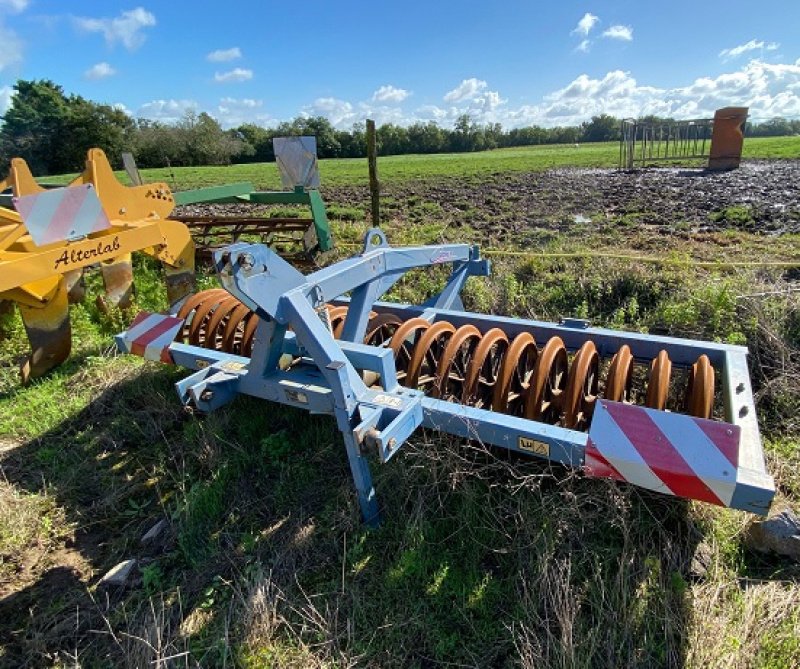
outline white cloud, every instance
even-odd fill
[[[215,73],[214,80],[219,83],[241,82],[249,80],[253,78],[253,73],[251,69],[236,68],[230,71],[222,73]]]
[[[443,99],[445,102],[454,103],[473,98],[488,87],[487,82],[473,78],[463,80],[459,86],[445,94]]]
[[[197,111],[198,105],[195,101],[189,100],[160,99],[148,102],[140,106],[136,113],[137,117],[161,121],[167,123],[174,123],[181,119],[187,111],[192,110]]]
[[[490,90],[487,82],[476,78],[464,79],[459,86],[445,94],[442,100],[453,105],[444,111],[444,119],[451,122],[463,114],[468,114],[477,122],[481,123],[496,122],[499,116],[498,109],[508,101],[500,96],[499,92]],[[440,111],[436,118],[443,118]]]
[[[610,72],[600,78],[593,78],[585,74],[580,75],[566,86],[545,96],[540,104],[530,105],[507,111],[503,116],[504,125],[510,127],[534,124],[548,126],[577,124],[597,114],[606,113],[618,117],[634,117],[652,114],[686,119],[711,117],[716,109],[727,106],[749,106],[751,117],[800,116],[800,64],[769,64],[754,59],[739,71],[722,74],[715,78],[701,77],[684,86],[672,88],[641,85],[629,73],[618,70]]]
[[[25,10],[29,4],[29,0],[0,0],[0,9],[6,9],[14,13],[19,13]]]
[[[216,109],[210,113],[217,119],[223,128],[232,128],[247,123],[253,123],[266,126],[275,125],[278,121],[268,114],[262,111],[264,101],[250,98],[242,98],[222,97]]]
[[[10,108],[14,91],[11,86],[4,86],[0,88],[0,116],[4,115]]]
[[[132,117],[132,112],[128,109],[126,105],[120,102],[116,102],[111,105],[115,110],[121,111],[128,116]]]
[[[399,103],[408,98],[411,94],[410,92],[404,89],[395,87],[391,85],[384,85],[375,91],[372,97],[372,101],[383,102],[392,102]]]
[[[749,106],[751,117],[800,116],[800,60],[789,64],[769,64],[755,59],[737,70],[714,77],[699,77],[681,86],[669,88],[638,82],[629,71],[614,70],[597,77],[581,74],[565,85],[544,96],[535,104],[510,106],[498,91],[491,91],[488,83],[476,78],[467,79],[447,94],[444,105],[426,105],[407,110],[403,104],[376,104],[374,100],[354,102],[332,97],[320,98],[301,110],[304,115],[321,115],[327,117],[336,128],[347,129],[366,118],[374,118],[378,124],[393,123],[406,126],[416,122],[434,121],[449,128],[461,114],[467,114],[479,124],[500,122],[506,129],[534,124],[549,127],[560,125],[576,125],[596,115],[605,113],[621,118],[649,115],[668,116],[680,119],[711,117],[716,109],[726,106]],[[260,109],[242,109],[241,118],[260,113]]]
[[[355,114],[353,105],[349,102],[339,99],[331,97],[325,98],[317,98],[313,103],[302,110],[303,114],[310,116],[324,116],[329,119],[334,126],[341,127],[346,127],[359,120],[364,120]]]
[[[588,12],[579,20],[579,21],[576,27],[571,32],[579,35],[588,36],[589,33],[599,20],[599,17]]]
[[[618,25],[613,25],[601,34],[604,37],[624,41],[633,41],[633,31],[630,26]]]
[[[116,70],[106,62],[99,62],[84,72],[84,78],[91,80],[97,80],[106,78],[116,74]]]
[[[443,105],[426,105],[407,109],[405,104],[390,101],[386,104],[371,98],[363,101],[350,101],[334,97],[323,97],[302,108],[301,115],[327,117],[336,128],[345,129],[372,117],[378,125],[389,123],[406,126],[416,122],[433,121],[450,128],[459,116],[466,113],[476,122],[482,124],[500,122],[506,129],[534,124],[547,127],[578,124],[604,112],[620,118],[649,115],[668,116],[680,119],[711,117],[716,109],[726,106],[748,106],[753,118],[766,118],[774,116],[800,117],[800,60],[785,64],[770,64],[756,59],[739,68],[715,77],[699,77],[672,88],[641,83],[628,71],[614,70],[596,77],[584,73],[532,104],[513,106],[486,82],[475,78],[467,79],[446,95]],[[274,127],[278,121],[265,112],[261,99],[222,97],[218,106],[207,109],[225,128],[251,122]],[[178,121],[187,109],[202,111],[195,102],[183,100],[154,100],[141,107],[136,115],[166,121]],[[0,90],[0,105],[8,103],[9,90]]]
[[[253,109],[263,106],[263,101],[248,98],[238,99],[230,97],[225,97],[220,100],[221,105],[237,106],[237,107]]]
[[[145,40],[144,29],[157,25],[155,16],[140,6],[132,10],[123,11],[117,18],[86,18],[76,17],[74,21],[76,26],[84,32],[95,32],[102,33],[108,45],[112,46],[119,42],[127,49],[132,51],[141,45]]]
[[[738,46],[720,51],[719,57],[728,60],[739,56],[745,53],[756,50],[769,51],[777,50],[781,44],[775,42],[767,43],[761,40],[752,39],[746,43]]]
[[[23,47],[23,43],[14,31],[6,27],[0,21],[0,73],[8,68],[16,65],[22,62]]]
[[[222,50],[216,50],[207,54],[206,59],[211,62],[226,62],[238,59],[243,56],[239,47],[231,47],[233,48]]]
[[[591,44],[591,40],[587,39],[583,39],[576,48],[577,51],[586,52],[588,52]]]

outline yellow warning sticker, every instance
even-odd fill
[[[533,453],[540,456],[549,457],[550,453],[550,445],[544,442],[524,437],[518,437],[518,449]]]

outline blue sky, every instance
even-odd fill
[[[247,121],[269,125],[303,114],[323,115],[343,129],[370,116],[382,124],[434,120],[447,127],[464,111],[480,122],[499,122],[506,126],[575,124],[603,111],[620,117],[654,113],[686,118],[710,116],[721,105],[750,105],[752,118],[800,117],[800,0],[763,0],[759,3],[710,0],[551,2],[528,0],[371,2],[307,0],[298,3],[249,0],[225,3],[196,0],[67,3],[53,0],[0,0],[0,114],[8,107],[15,79],[47,78],[89,99],[119,105],[132,115],[174,121],[190,108],[211,113],[228,128]]]

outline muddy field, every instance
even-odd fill
[[[603,169],[561,169],[514,175],[498,175],[479,183],[455,181],[388,186],[382,192],[397,203],[387,208],[387,214],[394,211],[402,216],[409,207],[403,203],[425,201],[436,203],[456,221],[466,213],[472,227],[479,230],[486,226],[496,229],[498,222],[513,230],[541,226],[561,228],[572,223],[599,217],[607,220],[634,214],[640,223],[658,225],[687,224],[698,231],[732,225],[766,233],[800,232],[800,161],[779,162],[752,162],[735,171],[720,173],[686,169],[655,169],[631,172]],[[366,206],[369,192],[365,189],[341,189],[325,194],[336,204]],[[739,211],[728,212],[731,207]]]
[[[769,235],[800,232],[800,161],[750,161],[735,171],[714,173],[698,169],[668,168],[623,172],[612,169],[557,169],[526,173],[495,175],[475,181],[461,179],[429,180],[383,185],[381,193],[382,218],[389,224],[444,222],[453,228],[468,227],[475,241],[505,244],[526,244],[533,229],[567,231],[576,224],[599,223],[638,224],[688,232],[712,232],[730,228]],[[321,189],[332,219],[364,221],[369,217],[369,192],[366,187],[338,186]],[[247,205],[182,207],[178,211],[183,214],[215,213],[250,215],[266,213],[263,207]]]

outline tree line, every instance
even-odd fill
[[[175,123],[132,118],[122,110],[65,93],[62,87],[49,80],[19,80],[15,85],[11,106],[2,118],[0,129],[0,165],[6,166],[12,157],[19,156],[26,160],[35,174],[57,174],[79,170],[89,147],[100,147],[118,167],[124,150],[133,153],[140,167],[213,165],[274,160],[272,140],[275,136],[312,135],[316,137],[319,158],[357,158],[366,156],[365,123],[354,124],[350,130],[338,130],[324,117],[299,117],[270,128],[248,123],[227,131],[209,114],[190,111]],[[499,123],[478,124],[466,113],[457,118],[451,130],[431,121],[404,126],[388,123],[377,128],[378,149],[381,155],[469,152],[528,145],[619,141],[621,120],[606,114],[597,115],[578,125],[547,128],[532,126],[504,130]],[[800,134],[800,120],[774,118],[764,122],[748,124],[748,136],[778,136]],[[640,120],[656,122],[673,120],[649,116]]]

